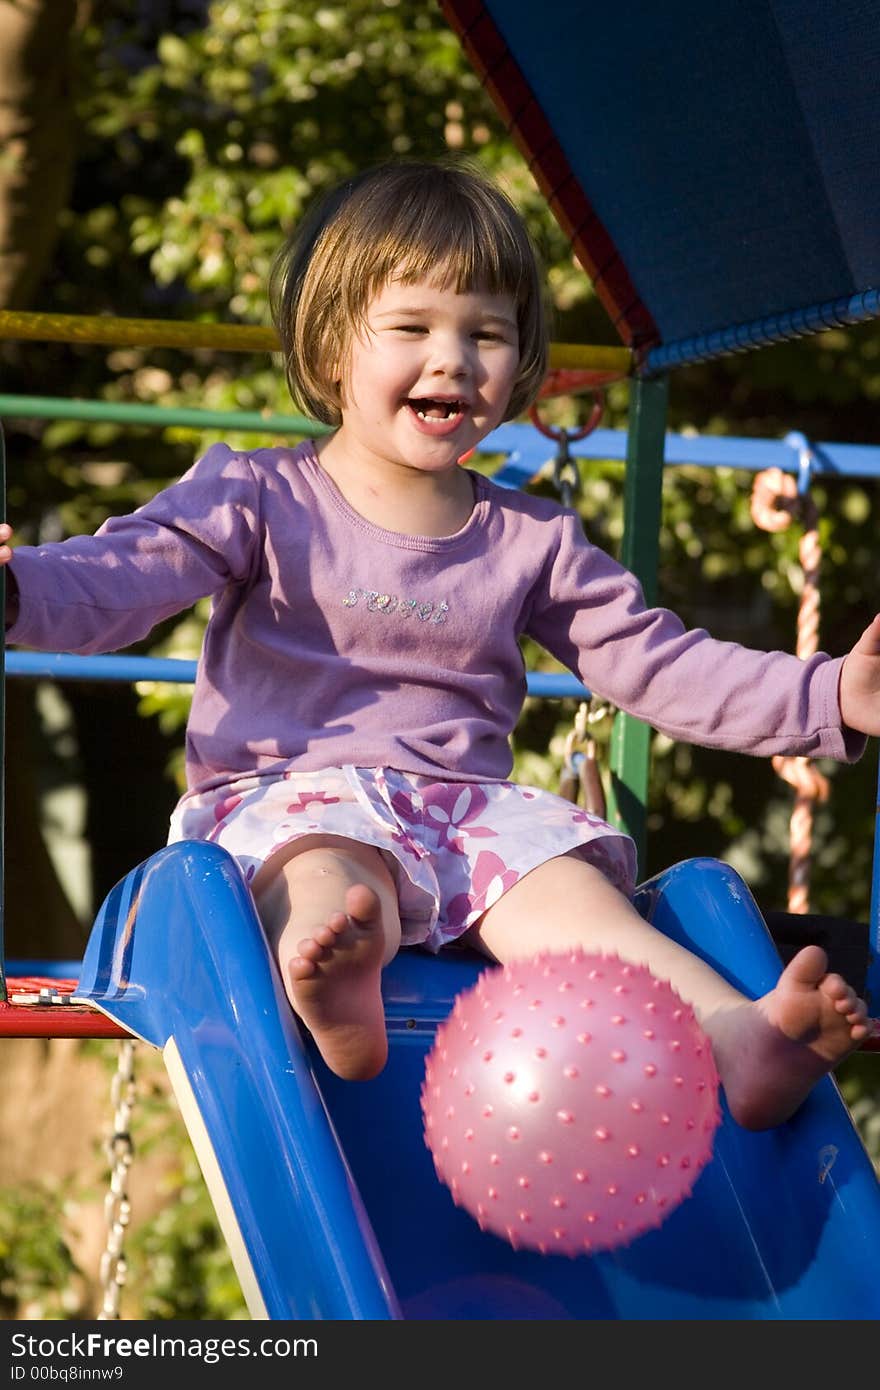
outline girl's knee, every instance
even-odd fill
[[[352,883],[362,881],[365,874],[380,882],[391,881],[391,876],[379,851],[371,846],[341,837],[322,836],[295,842],[284,850],[278,851],[257,875],[253,886],[255,897],[264,892],[270,882],[282,876],[290,882],[301,882],[306,879],[318,880],[337,879]]]

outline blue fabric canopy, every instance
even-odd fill
[[[444,9],[530,161],[551,206],[571,238],[624,342],[664,366],[880,313],[880,103],[877,99],[876,61],[880,54],[880,0],[715,0],[710,7],[683,0],[625,0],[614,6],[585,5],[582,0],[546,0],[539,6],[515,0],[445,0]]]

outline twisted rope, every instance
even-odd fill
[[[796,655],[804,661],[818,651],[820,604],[819,581],[821,550],[818,532],[818,515],[815,503],[807,492],[799,492],[795,478],[777,468],[771,468],[756,475],[751,500],[751,515],[756,525],[770,532],[784,531],[796,517],[804,528],[799,544],[799,560],[803,573],[803,583],[797,621]],[[829,782],[813,765],[809,758],[776,756],[772,760],[773,768],[780,777],[795,789],[795,798],[790,821],[790,849],[788,891],[788,911],[805,915],[809,910],[809,898],[814,808],[816,803],[827,801],[830,790]]]
[[[132,1109],[135,1096],[134,1065],[134,1041],[126,1040],[120,1043],[117,1068],[111,1087],[111,1097],[114,1108],[113,1131],[107,1143],[106,1152],[111,1164],[110,1187],[105,1199],[105,1216],[108,1231],[106,1246],[101,1259],[100,1272],[103,1300],[98,1320],[114,1320],[119,1318],[121,1294],[127,1278],[127,1264],[124,1252],[124,1241],[130,1218],[131,1206],[128,1193],[128,1178],[133,1156],[133,1148],[130,1130]]]

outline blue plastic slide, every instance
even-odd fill
[[[426,1053],[457,992],[471,985],[486,962],[456,950],[434,957],[413,949],[401,953],[384,975],[391,1058],[381,1076],[368,1083],[341,1082],[326,1071],[289,1009],[241,874],[227,852],[203,843],[184,842],[162,850],[121,882],[104,903],[91,935],[77,992],[162,1053],[254,1319],[874,1319],[880,1316],[880,1184],[832,1078],[823,1080],[791,1123],[769,1132],[747,1133],[724,1115],[710,1160],[690,1196],[656,1229],[619,1250],[575,1258],[515,1251],[453,1204],[424,1143],[419,1099]],[[762,994],[779,974],[780,960],[745,884],[727,865],[700,858],[674,867],[640,889],[639,907],[659,928],[699,953],[748,994]]]

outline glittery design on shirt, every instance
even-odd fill
[[[450,607],[445,600],[435,604],[433,601],[420,601],[416,599],[401,599],[392,594],[352,587],[342,601],[343,605],[353,609],[362,599],[368,611],[389,615],[396,612],[400,617],[405,619],[413,615],[422,621],[437,624],[445,623]]]

